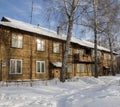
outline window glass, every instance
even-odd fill
[[[15,73],[15,60],[11,60],[11,68],[10,66],[11,70],[11,73]]]
[[[85,64],[77,64],[77,71],[80,72],[85,72],[86,69]]]
[[[59,49],[60,51],[59,47],[60,49],[59,44],[59,43],[54,43],[53,46],[53,52],[55,53],[59,53]]]
[[[77,53],[81,55],[85,54],[84,53],[84,49],[77,49]]]
[[[17,71],[15,72],[20,73],[21,73],[21,61],[17,61]]]
[[[69,48],[68,53],[70,55],[72,55],[72,48]]]
[[[12,35],[12,47],[21,48],[22,48],[22,35],[18,34],[19,35],[13,34]]]
[[[41,64],[41,72],[44,72],[44,67],[45,65],[43,61]]]
[[[44,51],[45,49],[45,40],[37,39],[37,50],[40,51]]]
[[[21,48],[22,48],[22,36],[18,36],[18,47]]]
[[[72,72],[72,65],[73,64],[69,63],[67,65],[67,72]]]

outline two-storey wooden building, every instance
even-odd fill
[[[59,77],[60,75],[62,63],[62,58],[64,50],[66,38],[66,36],[44,28],[26,23],[6,17],[3,17],[0,23],[0,80],[16,80],[21,79],[19,80],[28,79],[47,79]],[[77,39],[73,37],[71,40],[71,45],[69,51],[69,55],[67,60],[66,73],[66,78],[70,78],[74,76],[85,76],[85,75],[89,76],[93,74],[94,72],[94,54],[93,47],[94,49],[94,44],[90,42]],[[98,50],[99,68],[101,72],[103,67],[109,67],[110,65],[110,56],[109,49],[107,49],[103,47],[98,46]],[[116,58],[116,54],[114,51],[114,64],[117,66]]]

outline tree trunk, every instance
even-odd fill
[[[108,38],[110,50],[111,60],[111,71],[113,76],[115,76],[114,65],[113,52],[112,44],[110,32],[110,24],[109,11],[107,7],[107,4],[105,4],[105,10],[107,22],[107,33],[106,31]]]
[[[67,61],[69,48],[72,35],[73,26],[74,22],[74,17],[77,6],[76,2],[77,4],[76,0],[71,1],[71,6],[69,9],[66,4],[67,2],[68,1],[64,0],[64,2],[66,10],[66,14],[68,18],[68,23],[67,36],[65,45],[65,49],[63,53],[62,62],[62,69],[60,73],[60,81],[63,82],[65,81],[65,78],[66,74],[65,76],[66,73]]]
[[[98,66],[97,55],[97,0],[93,0],[93,4],[94,12],[94,48],[95,52],[94,50],[95,54],[95,70],[94,77],[98,78],[98,68],[97,70]]]
[[[108,32],[108,37],[110,50],[111,60],[111,71],[113,76],[115,76],[114,64],[113,53],[112,43],[109,31],[109,23],[107,28],[108,30],[107,34]]]
[[[68,28],[67,37],[65,47],[64,53],[62,59],[62,69],[60,75],[60,81],[63,82],[65,81],[65,73],[66,75],[65,71],[66,73],[67,62],[68,52],[69,48],[72,35],[73,23],[73,18],[71,17],[69,21]]]

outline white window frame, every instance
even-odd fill
[[[60,53],[60,44],[58,43],[53,43],[53,53]]]
[[[45,51],[45,40],[41,39],[37,39],[37,51]]]
[[[21,34],[17,34],[13,33],[12,36],[12,41],[11,46],[15,48],[22,48],[23,46],[23,36]]]
[[[36,61],[36,72],[37,74],[41,74],[45,73],[45,61]],[[37,63],[40,63],[40,72],[38,72],[37,65]],[[42,72],[41,65],[43,62],[44,64],[44,72]]]
[[[9,74],[18,74],[22,74],[22,59],[10,59],[10,71]],[[17,66],[17,61],[20,61],[21,63],[21,72],[19,73],[17,72],[17,68],[16,64]],[[11,71],[12,62],[11,61],[15,61],[15,69],[14,73]]]

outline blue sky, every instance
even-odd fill
[[[30,23],[31,10],[32,4],[32,0],[0,0],[0,17],[1,19],[4,15],[5,16],[19,20]],[[46,15],[45,15],[46,13],[44,5],[48,5],[44,3],[43,0],[33,0],[34,2],[33,13],[33,17],[32,24],[36,24],[35,25],[39,24],[44,27],[48,27],[47,18],[46,20]],[[51,21],[53,25],[55,23]]]
[[[5,16],[15,19],[20,20],[25,22],[30,23],[31,10],[32,4],[32,0],[0,0],[0,19],[4,16]],[[33,9],[33,13],[32,24],[36,25],[38,24],[42,27],[48,28],[49,29],[56,30],[57,26],[58,26],[56,21],[54,20],[56,19],[53,19],[49,21],[47,19],[47,8],[45,8],[49,6],[49,4],[43,0],[33,0],[34,2]],[[89,39],[87,38],[88,33],[83,35],[79,29],[81,28],[75,28],[74,35],[81,35],[80,38]],[[89,33],[91,34],[90,31]]]

